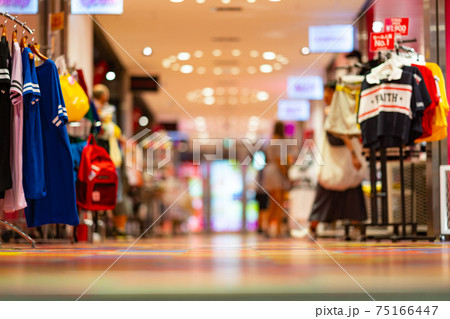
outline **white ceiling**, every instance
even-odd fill
[[[318,53],[304,56],[299,53],[300,48],[308,44],[308,26],[312,25],[353,23],[365,0],[282,0],[278,2],[259,0],[251,4],[244,0],[231,0],[231,4],[222,4],[220,0],[207,0],[201,5],[192,0],[186,0],[181,3],[174,3],[167,0],[125,0],[124,5],[124,14],[119,16],[97,16],[99,23],[129,54],[125,52],[111,40],[112,45],[123,64],[132,75],[144,75],[145,71],[159,76],[160,82],[166,92],[162,90],[156,94],[146,94],[145,98],[158,119],[191,120],[190,117],[203,116],[207,119],[219,116],[226,119],[231,116],[244,118],[252,116],[259,116],[286,90],[286,77],[291,76],[299,76],[319,57]],[[270,100],[256,104],[220,105],[207,106],[189,102],[186,97],[188,92],[205,87],[232,87],[262,90],[269,92]],[[187,63],[195,67],[204,66],[207,70],[207,74],[184,74],[162,67],[162,60],[183,51],[191,53],[201,49],[205,55],[201,58],[191,58]],[[265,51],[272,51],[288,58],[289,64],[283,66],[282,70],[266,74],[259,72],[253,75],[247,73],[247,66],[255,66],[262,63],[262,58],[252,58],[249,54],[250,50]],[[240,67],[240,75],[214,75],[211,71],[214,66],[225,64]],[[308,71],[307,75],[320,75],[331,58],[331,54],[326,54]],[[242,11],[232,12],[213,11],[213,7],[242,7]],[[216,37],[239,38],[238,42],[222,42],[212,41]],[[274,119],[276,111],[276,104],[263,116],[268,120]],[[142,51],[147,45],[153,48],[153,54],[147,58]],[[214,57],[211,52],[215,49],[221,49],[224,56]],[[234,57],[229,53],[234,49],[238,49],[243,53],[238,57]]]

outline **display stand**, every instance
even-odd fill
[[[417,235],[417,224],[414,220],[413,211],[411,207],[410,218],[411,222],[407,223],[405,191],[404,164],[404,149],[402,145],[398,149],[399,151],[398,158],[400,166],[401,223],[389,223],[388,216],[388,200],[387,165],[388,157],[386,148],[379,150],[380,155],[377,159],[377,151],[374,149],[370,149],[369,154],[371,193],[370,199],[371,211],[371,219],[370,223],[364,223],[360,225],[345,224],[345,239],[350,240],[349,232],[351,227],[361,227],[361,241],[365,241],[369,239],[379,240],[388,239],[394,242],[401,240],[410,240],[414,241],[421,240],[434,241],[435,237]],[[389,234],[378,236],[367,236],[367,228],[372,227],[389,227],[393,227],[393,234]],[[380,161],[381,180],[381,192],[377,192],[377,169],[376,165],[378,160]],[[379,218],[380,213],[378,209],[378,199],[381,198],[381,218]],[[407,226],[411,225],[411,233],[407,234]],[[414,187],[414,181],[411,186]]]

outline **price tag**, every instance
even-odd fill
[[[408,35],[409,29],[409,18],[386,18],[385,21],[385,32],[394,32],[395,34],[402,35]]]
[[[370,36],[370,51],[373,52],[392,50],[395,48],[395,34],[392,32],[382,32],[380,33],[371,33]]]

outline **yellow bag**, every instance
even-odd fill
[[[64,75],[60,76],[60,80],[62,92],[68,115],[69,122],[76,122],[81,120],[88,112],[90,107],[89,100],[86,94],[82,88],[75,79],[75,78],[70,75]]]

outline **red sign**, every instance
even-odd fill
[[[392,32],[382,32],[380,33],[371,33],[370,36],[370,50],[371,52],[375,52],[389,50],[393,50],[395,46],[395,34]]]
[[[408,35],[409,27],[409,18],[386,18],[385,21],[385,32],[394,32],[395,34],[404,35]]]

